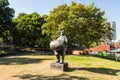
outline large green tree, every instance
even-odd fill
[[[111,38],[111,34],[110,30],[112,30],[107,22],[107,20],[104,16],[105,12],[100,10],[100,8],[96,8],[98,7],[94,6],[94,3],[92,3],[88,5],[83,5],[79,3],[73,2],[69,6],[66,4],[61,5],[56,8],[52,9],[54,10],[50,12],[50,14],[46,20],[47,24],[46,22],[42,27],[43,34],[49,35],[51,39],[56,39],[59,35],[60,32],[63,28],[66,32],[66,34],[68,38],[69,43],[69,47],[72,46],[80,46],[80,48],[87,48],[91,46],[91,44],[100,42],[104,39],[106,38],[109,39]]]
[[[14,9],[9,7],[9,3],[8,0],[0,0],[0,37],[2,37],[4,41],[8,41],[12,39],[10,31],[12,27],[11,27],[13,16],[14,18]]]
[[[16,43],[16,44],[24,46],[29,46],[33,47],[42,43],[40,43],[42,39],[41,31],[41,27],[44,22],[44,17],[46,16],[41,17],[38,13],[35,12],[31,14],[20,13],[17,18],[16,17],[13,21],[15,25],[14,43],[17,41],[19,41],[19,43]]]

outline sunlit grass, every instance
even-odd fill
[[[2,78],[0,79],[6,80],[7,77],[9,77],[9,80],[13,80],[11,79],[14,78],[16,79],[17,76],[17,80],[23,80],[25,79],[32,80],[32,78],[35,78],[35,80],[43,79],[58,79],[69,80],[69,78],[74,79],[81,80],[79,79],[86,80],[111,80],[111,79],[115,80],[119,80],[120,76],[120,62],[118,62],[111,60],[101,58],[90,56],[85,56],[67,55],[65,57],[65,62],[68,62],[69,66],[69,67],[68,71],[60,73],[52,71],[48,68],[50,68],[50,63],[57,61],[55,55],[48,55],[45,53],[43,53],[47,55],[41,55],[41,51],[40,53],[26,54],[28,55],[13,56],[0,58],[0,71],[1,71],[0,75],[5,75],[5,79],[0,76]],[[11,77],[12,76],[14,77]]]
[[[68,55],[70,56],[66,56],[66,62],[67,60],[70,64],[71,62],[71,65],[77,66],[75,65],[79,66],[83,65],[81,66],[91,67],[89,66],[94,67],[92,66],[96,67],[94,66],[99,67],[100,66],[105,67],[109,67],[113,68],[120,69],[120,62],[118,62],[111,60],[101,58],[89,56],[80,56],[72,55]]]

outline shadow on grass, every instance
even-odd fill
[[[120,70],[113,69],[107,68],[69,68],[67,72],[71,72],[77,70],[82,70],[92,72],[101,74],[105,74],[110,75],[117,76],[117,72],[120,72]]]
[[[16,57],[15,58],[3,57],[5,58],[0,58],[0,65],[21,65],[26,64],[39,63],[45,60],[53,60],[51,59],[47,58],[49,59],[43,58],[26,58],[18,57],[20,58]]]
[[[62,74],[55,76],[50,76],[36,75],[28,74],[25,74],[21,75],[16,75],[12,77],[19,77],[21,79],[36,80],[90,80],[88,78],[75,76],[71,76],[66,74]]]

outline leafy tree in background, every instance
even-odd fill
[[[3,41],[7,42],[12,40],[12,37],[10,31],[12,27],[11,28],[12,22],[12,20],[14,16],[14,9],[13,9],[9,7],[9,3],[8,0],[0,0],[0,37],[4,38],[3,39]]]
[[[59,33],[61,32],[59,31],[65,27],[64,25],[67,21],[68,17],[68,13],[70,12],[68,12],[69,8],[66,4],[62,4],[64,5],[59,6],[52,11],[51,10],[50,15],[46,18],[46,22],[47,23],[43,24],[42,28],[43,32],[41,33],[48,35],[49,37],[50,35],[52,39],[53,39],[57,38]]]
[[[18,17],[17,18],[13,20],[14,24],[16,24],[15,29],[17,30],[15,30],[17,33],[17,35],[14,35],[14,42],[18,41],[20,42],[15,44],[21,45],[22,43],[22,46],[29,46],[34,47],[39,45],[40,43],[41,45],[42,36],[41,31],[41,27],[44,22],[44,17],[46,16],[42,17],[37,13],[35,12],[31,14],[20,13]]]
[[[98,44],[100,42],[104,39],[111,39],[111,31],[109,30],[112,30],[110,26],[107,22],[107,20],[104,16],[105,12],[100,10],[100,9],[94,6],[94,3],[92,3],[88,5],[83,5],[79,3],[73,2],[69,6],[66,4],[61,5],[56,8],[53,9],[53,11],[51,11],[49,16],[47,17],[46,22],[42,27],[42,34],[46,34],[46,35],[50,36],[51,39],[56,39],[58,36],[61,30],[64,29],[68,38],[69,42],[69,47],[74,46],[79,46],[79,48],[87,48],[91,46],[94,43]]]
[[[98,8],[92,3],[88,5],[84,5],[79,3],[73,2],[68,6],[67,4],[63,4],[55,8],[51,11],[49,16],[43,15],[44,16],[40,16],[38,13],[34,12],[32,14],[20,13],[17,18],[14,19],[12,23],[12,20],[14,16],[14,10],[11,8],[9,8],[9,4],[8,0],[0,0],[0,38],[3,38],[3,41],[10,42],[10,41],[18,45],[25,46],[37,47],[39,46],[41,47],[48,46],[49,42],[54,39],[56,39],[59,35],[61,30],[64,29],[68,38],[69,44],[68,42],[68,47],[75,47],[77,46],[82,49],[85,48],[91,47],[94,44],[98,45],[101,42],[106,40],[107,39],[111,39],[111,34],[112,30],[109,23],[108,23],[106,18],[104,17],[105,11],[101,11],[100,8]]]

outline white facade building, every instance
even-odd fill
[[[112,33],[112,40],[116,40],[116,25],[115,21],[112,21],[110,24],[110,25],[113,29],[114,31]]]
[[[110,44],[115,44],[117,42],[116,37],[116,25],[115,21],[109,22],[110,23],[110,27],[115,31],[112,31],[112,40],[107,39],[107,43]]]

